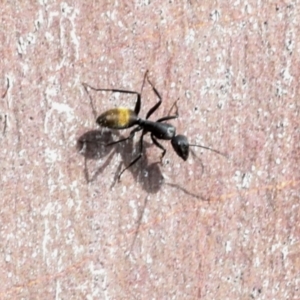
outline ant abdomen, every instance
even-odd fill
[[[117,108],[111,109],[103,113],[98,117],[96,121],[98,125],[105,127],[107,127],[113,129],[125,129],[131,127],[136,124],[137,120],[138,119],[136,114],[133,110],[126,108],[118,107],[120,108]]]

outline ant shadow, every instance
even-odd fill
[[[106,169],[113,159],[114,155],[119,154],[121,157],[121,161],[116,169],[114,178],[110,188],[113,188],[115,184],[119,182],[118,175],[121,171],[123,165],[125,166],[129,165],[133,158],[135,157],[138,150],[134,144],[133,139],[130,139],[124,142],[107,146],[106,145],[114,141],[116,136],[120,137],[118,130],[103,130],[92,130],[85,133],[78,138],[77,143],[77,150],[84,158],[84,173],[87,183],[90,183],[96,180]],[[147,159],[146,148],[153,145],[144,141],[144,145],[142,153],[142,159],[128,169],[126,171],[122,176],[126,176],[126,172],[129,171],[133,174],[135,180],[139,182],[144,190],[151,194],[158,192],[164,182],[164,179],[159,166],[160,162],[157,162],[149,164]],[[101,159],[105,159],[102,165],[94,171],[89,170],[88,160],[99,160]]]
[[[159,119],[154,122],[147,120],[158,108],[163,100],[147,76],[148,72],[146,70],[141,91],[142,91],[146,78],[159,100],[148,112],[145,119],[138,119],[138,114],[140,110],[141,100],[141,93],[131,91],[115,89],[97,89],[84,84],[83,85],[89,97],[94,116],[98,125],[111,128],[112,130],[95,130],[89,131],[80,136],[77,141],[77,149],[80,154],[84,156],[84,172],[87,183],[95,181],[99,175],[103,173],[111,162],[114,155],[118,153],[121,157],[121,161],[119,165],[116,169],[111,188],[117,183],[124,170],[131,172],[134,177],[141,185],[144,190],[151,194],[156,193],[160,190],[163,185],[180,190],[184,193],[199,200],[206,201],[210,200],[193,193],[176,183],[169,183],[165,181],[159,166],[161,161],[149,164],[147,159],[146,150],[150,145],[154,145],[166,152],[164,148],[156,139],[170,140],[175,151],[184,161],[188,156],[188,146],[198,146],[189,144],[186,137],[182,135],[175,136],[176,127],[162,122],[177,118],[177,114],[172,116],[168,115]],[[106,91],[133,94],[137,94],[137,101],[134,111],[126,109],[127,112],[131,112],[136,119],[133,123],[127,122],[125,125],[120,122],[119,116],[110,110],[104,113],[97,118],[92,98],[87,89],[88,87],[96,91]],[[118,142],[115,137],[120,137],[119,131],[113,130],[112,128],[121,129],[138,125],[131,132],[127,139],[122,142]],[[138,218],[138,223],[128,256],[131,252],[136,240],[148,200],[147,196]],[[89,160],[105,160],[101,167],[96,167],[94,172],[90,172],[88,165]],[[140,145],[135,146],[132,138],[137,131],[142,131],[140,139]],[[143,141],[143,134],[151,133],[152,144]],[[111,125],[107,117],[109,113],[115,117]],[[200,146],[200,147],[208,149],[208,147]],[[202,168],[203,172],[203,165],[200,159]],[[171,108],[176,105],[176,101]],[[141,160],[139,155],[141,150]],[[218,152],[212,149],[209,149],[213,151]]]
[[[139,145],[135,146],[132,138],[124,142],[107,146],[106,145],[112,142],[117,138],[120,138],[119,131],[102,129],[103,130],[93,130],[86,132],[77,139],[77,150],[84,158],[84,173],[87,183],[94,182],[105,170],[109,166],[115,154],[120,154],[122,159],[115,172],[114,180],[110,187],[112,188],[119,182],[118,175],[121,171],[123,166],[129,165],[135,155],[135,149]],[[185,194],[193,198],[209,202],[209,198],[200,195],[190,191],[176,183],[166,182],[161,172],[159,165],[161,164],[160,161],[149,164],[147,159],[146,150],[147,148],[152,146],[154,144],[144,141],[144,145],[142,153],[142,158],[125,172],[122,176],[126,176],[126,172],[130,171],[133,175],[136,181],[138,181],[146,192],[153,194],[158,192],[163,185],[182,191]],[[88,161],[93,160],[95,161],[106,158],[101,166],[94,171],[89,170]],[[204,166],[201,159],[191,150],[192,155],[196,158],[201,165],[202,175],[204,171]]]
[[[79,153],[85,157],[85,176],[88,183],[94,181],[106,168],[111,161],[114,153],[120,154],[122,160],[117,169],[115,175],[111,189],[116,183],[125,170],[129,170],[133,174],[134,178],[142,184],[143,189],[150,193],[154,193],[158,191],[163,183],[171,187],[181,189],[184,193],[197,198],[202,198],[173,183],[169,184],[165,181],[158,165],[161,164],[161,160],[166,153],[166,149],[160,144],[158,140],[163,140],[170,141],[176,154],[185,161],[187,160],[190,146],[194,146],[204,148],[222,154],[218,151],[211,148],[199,145],[189,144],[186,136],[178,134],[176,136],[176,127],[171,124],[165,123],[165,121],[176,119],[178,115],[177,101],[175,101],[170,110],[168,115],[160,118],[155,121],[148,120],[151,115],[159,108],[162,102],[162,97],[149,79],[147,70],[144,75],[141,91],[139,92],[129,90],[117,89],[95,88],[85,83],[82,84],[89,98],[93,114],[97,124],[111,129],[107,131],[92,130],[83,134],[77,141],[77,146]],[[97,117],[94,101],[88,90],[107,92],[136,95],[137,99],[134,110],[127,108],[117,108],[106,111]],[[144,85],[146,80],[159,100],[147,113],[145,119],[138,117],[141,106],[141,97]],[[142,139],[149,132],[153,143],[152,144],[159,148],[163,151],[160,161],[149,165],[145,149],[149,144]],[[101,159],[108,156],[102,166],[97,169],[91,177],[88,170],[87,161],[92,160]],[[130,131],[129,137],[116,140],[112,138],[112,134],[121,137],[118,130],[132,127],[137,126]],[[141,135],[139,141],[140,152],[134,150],[137,148],[133,145],[133,136],[141,130]],[[177,110],[174,115],[170,115],[173,107]],[[130,116],[128,119],[121,117],[123,114]],[[125,166],[122,171],[122,161]],[[202,168],[203,172],[203,165],[200,159]]]
[[[105,146],[109,143],[113,142],[116,137],[120,138],[119,132],[115,130],[107,130],[93,130],[86,132],[77,139],[77,150],[84,158],[84,173],[87,183],[93,182],[104,172],[111,162],[114,155],[119,154],[122,159],[117,168],[115,174],[111,188],[117,183],[119,182],[118,175],[122,169],[123,163],[126,167],[131,162],[135,155],[133,154],[135,146],[132,138],[122,143],[114,144],[110,146]],[[126,172],[129,171],[133,174],[134,178],[139,182],[144,190],[152,194],[158,192],[163,185],[180,190],[187,195],[198,200],[209,202],[210,200],[202,196],[189,191],[183,187],[176,183],[169,183],[165,181],[159,166],[160,162],[148,164],[146,149],[153,145],[145,141],[145,147],[143,147],[142,158],[134,165],[128,169],[123,176],[126,176]],[[146,196],[143,204],[138,215],[137,223],[131,244],[126,252],[126,257],[130,256],[134,248],[139,232],[144,214],[144,212],[148,202],[148,196]],[[97,167],[95,171],[90,171],[88,165],[88,161],[91,160],[95,161],[106,158],[100,167]],[[202,168],[203,168],[202,161],[192,152],[200,161]]]

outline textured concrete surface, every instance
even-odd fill
[[[4,1],[1,6],[0,101],[1,178],[0,185],[0,299],[299,299],[300,273],[300,174],[299,170],[300,144],[299,120],[300,24],[299,1],[222,1],[25,1]],[[163,143],[168,150],[162,165],[156,164],[161,152],[146,138],[144,156],[132,169],[125,172],[120,183],[116,181],[118,172],[135,157],[137,137],[134,142],[105,148],[100,143],[128,135],[128,131],[117,132],[103,131],[96,126],[94,108],[97,114],[116,106],[134,107],[135,99],[131,97],[91,92],[92,104],[80,83],[86,82],[96,87],[140,90],[144,73],[148,68],[153,82],[163,98],[162,107],[150,118],[154,120],[167,115],[172,104],[178,99],[180,118],[172,122],[180,133],[187,135],[191,143],[206,145],[229,154],[228,160],[212,152],[196,148],[186,163],[176,156],[168,142]],[[143,92],[142,117],[157,100],[147,84]]]

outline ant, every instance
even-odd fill
[[[185,162],[188,158],[189,154],[189,147],[192,146],[198,147],[209,150],[226,157],[226,155],[212,148],[200,145],[189,144],[186,136],[180,134],[176,135],[176,129],[173,125],[166,123],[162,123],[165,121],[178,118],[178,112],[177,101],[172,105],[176,107],[176,114],[171,116],[166,116],[154,121],[148,120],[151,115],[158,109],[162,102],[162,97],[152,83],[149,78],[147,69],[144,76],[141,92],[119,89],[111,89],[95,88],[85,83],[82,83],[91,101],[91,97],[89,94],[87,89],[89,88],[95,91],[100,91],[118,93],[131,94],[136,95],[137,99],[134,110],[128,108],[120,107],[108,110],[103,113],[96,119],[96,123],[100,126],[118,130],[130,128],[131,127],[137,125],[130,133],[128,137],[108,143],[104,146],[110,146],[134,138],[135,133],[142,130],[142,134],[139,141],[140,149],[138,156],[129,163],[118,175],[118,180],[120,180],[121,175],[141,158],[143,150],[143,139],[145,134],[150,133],[153,143],[162,150],[161,162],[166,153],[166,149],[156,140],[170,140],[174,150],[180,158],[181,157]],[[143,119],[138,116],[141,108],[141,95],[146,79],[159,100],[147,113],[145,119]]]

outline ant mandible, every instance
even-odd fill
[[[130,133],[128,137],[107,144],[104,146],[110,146],[134,138],[135,133],[142,130],[142,133],[139,142],[140,150],[138,156],[134,159],[119,173],[118,178],[120,180],[121,175],[141,158],[143,149],[143,139],[145,134],[150,133],[153,143],[162,150],[161,162],[167,150],[156,140],[170,140],[174,150],[180,158],[181,157],[185,162],[188,158],[189,154],[189,147],[192,146],[203,148],[209,150],[226,157],[226,155],[212,148],[200,145],[189,144],[186,136],[180,134],[176,135],[176,129],[173,125],[166,123],[162,123],[165,121],[178,118],[178,109],[176,104],[176,114],[171,116],[166,116],[154,121],[148,120],[151,115],[158,109],[162,102],[162,97],[149,79],[147,70],[144,76],[141,92],[119,89],[111,89],[95,88],[85,83],[82,83],[91,100],[92,100],[87,89],[89,88],[95,91],[101,91],[117,93],[132,94],[138,96],[134,110],[128,108],[120,107],[108,110],[100,115],[96,120],[97,124],[104,127],[121,130],[137,125]],[[141,96],[146,78],[159,100],[147,113],[145,119],[143,119],[138,116],[141,108]]]

